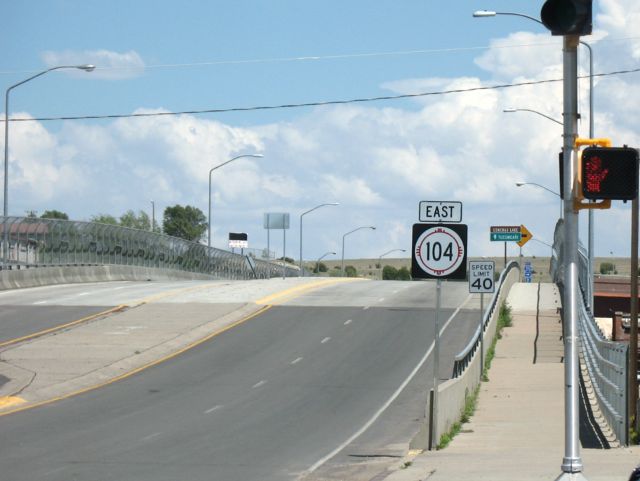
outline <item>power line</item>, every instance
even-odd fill
[[[217,113],[246,112],[251,111],[284,109],[325,106],[363,103],[414,98],[472,92],[485,91],[544,84],[562,82],[562,78],[557,79],[550,79],[485,86],[406,94],[358,98],[352,99],[320,101],[261,106],[241,107],[236,107],[220,109],[209,109],[168,112],[156,112],[123,114],[72,116],[25,118],[10,118],[9,122],[49,121],[107,119],[152,117],[182,115],[195,115]],[[593,77],[603,77],[635,73],[640,72],[640,68],[623,70],[604,73],[593,74]],[[577,78],[589,78],[589,75],[582,75]]]

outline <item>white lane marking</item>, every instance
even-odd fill
[[[142,442],[148,441],[153,438],[158,436],[162,433],[161,432],[157,432],[142,438]]]
[[[44,300],[42,301],[38,301],[33,303],[33,305],[38,305],[47,303],[49,301]]]
[[[113,290],[121,290],[126,288],[130,286],[123,286],[119,287],[113,288]]]
[[[91,294],[91,292],[84,292],[77,294],[77,297],[84,296]]]
[[[289,364],[294,365],[301,361],[302,359],[303,361],[303,357],[299,357],[295,359]]]
[[[332,338],[330,337],[325,337],[321,342],[321,344],[323,344],[327,342]]]
[[[348,320],[344,322],[344,325],[350,325],[348,324],[352,323],[352,319],[348,319]]]
[[[364,305],[363,310],[368,310],[369,308],[369,306],[365,306]]]
[[[203,412],[206,414],[208,414],[222,408],[224,406],[220,405],[216,405],[211,408]]]
[[[257,388],[261,386],[262,386],[268,382],[266,380],[262,380],[260,381],[251,387],[253,388]]]
[[[385,300],[385,298],[380,298],[379,297],[378,302],[381,302]]]
[[[396,294],[400,291],[397,290],[395,290],[391,292],[393,293],[391,294]]]
[[[306,473],[309,474],[313,472],[336,455],[366,431],[376,421],[401,393],[411,381],[427,360],[434,348],[434,342],[432,342],[428,350],[416,366],[395,392],[391,396],[371,418],[355,433],[327,455],[319,460],[307,469]],[[464,306],[473,297],[470,294],[465,300],[452,314],[443,326],[440,332],[441,334],[448,326],[452,320]]]

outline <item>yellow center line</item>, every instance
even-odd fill
[[[335,284],[363,280],[365,279],[351,278],[335,278],[331,279],[318,281],[312,283],[300,285],[269,295],[255,301],[259,305],[276,305],[288,301],[309,291]]]
[[[0,396],[0,409],[6,408],[17,405],[22,404],[26,402],[26,400],[17,396]]]

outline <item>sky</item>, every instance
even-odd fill
[[[267,247],[264,213],[290,213],[290,228],[286,233],[286,256],[299,258],[300,215],[320,204],[331,203],[304,216],[303,258],[313,260],[329,252],[328,259],[341,257],[343,235],[362,226],[376,226],[376,230],[362,229],[345,237],[345,258],[375,258],[398,248],[389,257],[410,257],[412,224],[417,223],[419,201],[462,201],[464,223],[469,226],[469,256],[501,256],[504,244],[488,239],[491,225],[525,225],[535,238],[522,248],[525,255],[548,256],[560,208],[559,197],[534,185],[516,187],[516,182],[536,183],[558,193],[558,153],[562,143],[562,126],[531,112],[503,113],[506,108],[532,109],[556,119],[562,119],[562,82],[552,82],[496,89],[477,88],[562,78],[562,41],[535,22],[517,16],[471,17],[477,9],[522,13],[538,18],[543,0],[361,1],[240,0],[236,1],[94,0],[3,0],[4,25],[0,30],[0,88],[5,89],[47,68],[64,65],[96,64],[93,73],[72,69],[54,71],[10,90],[9,117],[27,119],[9,125],[9,214],[19,216],[31,211],[62,210],[74,220],[89,220],[94,214],[120,215],[129,209],[151,213],[151,200],[155,203],[156,221],[161,222],[163,208],[177,204],[198,206],[207,216],[209,169],[242,154],[263,154],[264,158],[242,158],[212,172],[212,245],[227,249],[228,232],[247,232],[251,249]],[[582,39],[592,45],[595,75],[640,67],[640,3],[635,0],[594,0],[594,34]],[[639,147],[640,73],[596,76],[594,89],[595,135],[610,137],[614,144]],[[630,205],[615,201],[612,209],[594,213],[596,256],[629,256]],[[579,80],[580,136],[589,137],[588,79]],[[434,93],[410,98],[284,108],[255,108],[404,95]],[[283,231],[271,231],[269,245],[278,256],[282,255]],[[579,48],[579,74],[588,75],[588,55]],[[587,213],[580,212],[580,237],[586,245]],[[114,116],[118,118],[47,120],[54,117]],[[509,244],[509,255],[517,255],[517,246]],[[139,113],[168,115],[129,117]],[[446,90],[470,91],[437,95]]]

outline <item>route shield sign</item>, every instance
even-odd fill
[[[494,279],[495,265],[495,261],[469,261],[469,293],[491,293],[495,292],[495,283]]]
[[[416,279],[453,279],[464,280],[466,276],[466,263],[467,225],[463,224],[413,224],[412,277]]]

